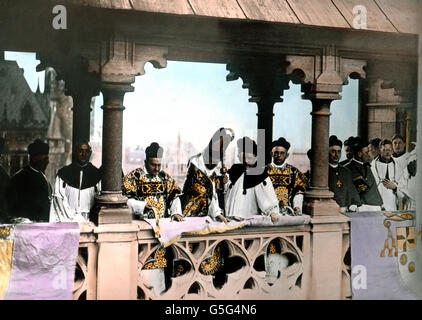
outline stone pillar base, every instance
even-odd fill
[[[318,300],[335,300],[343,298],[342,292],[343,288],[343,259],[344,255],[343,248],[343,229],[347,223],[348,218],[339,214],[337,217],[316,217],[312,219],[312,230],[311,237],[312,249],[312,266],[311,289],[309,299]]]
[[[313,216],[334,216],[340,214],[340,208],[333,198],[334,194],[330,191],[326,189],[319,189],[311,188],[310,191],[306,192],[303,207],[303,213]]]
[[[97,238],[98,248],[97,291],[97,300],[134,300],[137,298],[138,260],[138,250],[137,233],[139,229],[138,225],[128,224],[109,224],[107,225],[102,225],[97,228],[98,240]]]
[[[132,221],[132,215],[131,211],[127,206],[127,198],[120,193],[122,192],[117,192],[103,191],[100,196],[95,197],[95,208],[92,213],[90,220],[97,225],[106,224],[130,224]]]

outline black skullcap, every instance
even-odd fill
[[[237,141],[237,145],[239,152],[249,153],[250,151],[250,146],[252,146],[253,153],[256,157],[257,153],[257,145],[255,141],[250,138],[246,136],[238,140]]]
[[[344,141],[344,146],[347,147],[345,146],[350,146],[349,140],[353,140],[355,138],[352,136],[350,137]]]
[[[368,142],[367,144],[362,138],[358,137],[352,137],[348,139],[349,143],[349,147],[350,147],[353,153],[353,154],[357,154],[357,152],[361,151],[363,148],[368,146]]]
[[[379,138],[372,138],[374,139],[370,140],[369,144],[378,149],[380,146],[380,144],[382,140]]]
[[[271,149],[272,148],[279,146],[283,147],[288,151],[290,147],[290,143],[283,137],[281,137],[277,140],[273,141]]]
[[[163,148],[159,146],[160,145],[156,142],[152,142],[146,149],[145,151],[146,155],[146,159],[151,158],[162,158],[163,154]]]
[[[312,149],[309,149],[307,152],[307,156],[310,161],[311,161],[312,157]]]
[[[49,145],[41,140],[42,139],[36,139],[35,141],[28,146],[28,153],[30,156],[43,155],[48,155],[49,151]]]
[[[341,149],[343,144],[337,137],[338,136],[333,135],[329,137],[329,147],[334,146],[339,146]]]

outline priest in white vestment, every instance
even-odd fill
[[[263,168],[262,173],[258,175],[249,174],[250,170],[254,167],[256,163],[257,147],[255,142],[247,137],[238,140],[238,144],[239,150],[244,150],[241,146],[250,143],[254,148],[254,153],[246,153],[242,151],[238,154],[243,164],[234,164],[229,170],[230,182],[226,196],[225,206],[226,212],[226,217],[234,217],[249,218],[253,216],[262,214],[268,216],[272,216],[273,221],[278,220],[279,207],[277,198],[271,180],[266,173],[265,167]]]
[[[385,139],[380,142],[380,154],[373,162],[371,168],[373,174],[380,194],[383,202],[382,208],[388,211],[394,211],[398,210],[398,193],[399,189],[398,185],[399,178],[401,178],[400,170],[392,156],[393,149],[391,140]]]
[[[229,170],[230,182],[225,202],[226,216],[228,219],[233,218],[250,218],[255,215],[261,215],[270,216],[273,223],[279,220],[280,214],[279,203],[272,183],[265,168],[262,169],[260,174],[252,174],[251,169],[255,167],[257,162],[257,146],[255,142],[247,137],[238,140],[239,157],[243,163],[233,165]],[[283,254],[269,251],[265,256],[265,261],[266,279],[269,284],[273,284],[281,275],[284,270],[288,265],[288,258]],[[247,152],[250,149],[246,145],[253,146],[253,153]]]
[[[89,222],[89,214],[94,204],[94,199],[96,195],[100,193],[101,184],[100,179],[100,170],[89,162],[92,152],[91,147],[88,142],[82,142],[75,145],[73,157],[73,163],[58,170],[54,187],[52,204],[50,208],[50,222]]]

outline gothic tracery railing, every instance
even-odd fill
[[[350,222],[343,226],[342,237],[343,235],[342,250],[342,258],[343,256],[342,265],[342,292],[341,299],[352,299],[351,282],[351,263],[350,240]]]
[[[186,236],[166,249],[173,258],[168,263],[168,268],[178,265],[183,265],[185,270],[181,275],[176,276],[170,272],[166,272],[166,289],[164,293],[157,297],[146,284],[140,273],[146,262],[153,258],[156,250],[160,247],[158,241],[152,237],[152,233],[147,225],[142,225],[138,238],[139,249],[138,272],[138,299],[302,299],[306,299],[309,293],[310,269],[310,237],[309,226],[261,228],[251,227],[230,231],[220,234],[210,234],[206,236]],[[201,274],[199,266],[204,260],[211,257],[213,251],[218,245],[225,249],[226,255],[223,272],[215,276]],[[276,275],[275,279],[270,281],[265,270],[265,264],[267,257],[271,256],[269,252],[269,243],[275,243],[279,250],[286,258],[287,267]]]
[[[98,249],[94,232],[94,225],[89,223],[80,224],[80,235],[79,250],[76,264],[75,277],[73,291],[73,300],[96,300],[96,285],[97,255]]]

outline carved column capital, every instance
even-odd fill
[[[340,93],[343,85],[347,84],[349,76],[352,78],[365,78],[366,74],[365,72],[366,62],[362,60],[350,59],[340,57],[334,47],[328,47],[323,49],[320,55],[306,56],[286,56],[287,65],[286,72],[291,78],[294,83],[301,83],[305,99],[317,99],[336,100],[341,99]]]
[[[101,42],[100,47],[100,55],[98,59],[89,61],[88,71],[100,74],[100,79],[102,86],[119,85],[123,90],[123,86],[129,87],[124,89],[126,92],[133,91],[131,84],[135,82],[135,76],[146,74],[144,67],[147,62],[151,62],[155,68],[162,68],[166,67],[167,63],[165,56],[169,50],[163,47],[139,45],[121,38],[115,37],[106,42]]]
[[[285,90],[289,89],[289,83],[290,79],[285,75],[285,69],[286,65],[284,59],[280,57],[256,57],[252,58],[247,58],[237,59],[228,64],[226,69],[230,71],[226,78],[228,82],[241,78],[243,82],[242,88],[248,89],[250,97],[249,101],[257,103],[258,109],[257,118],[258,116],[257,125],[258,129],[265,129],[265,162],[268,163],[271,161],[271,151],[270,149],[273,137],[273,111],[275,103],[283,101],[282,96]]]
[[[334,47],[327,47],[322,50],[321,54],[312,56],[287,56],[286,58],[288,65],[285,72],[290,76],[293,82],[302,84],[303,98],[311,100],[312,104],[312,136],[311,185],[310,189],[305,195],[304,208],[304,212],[316,217],[316,216],[337,215],[340,209],[333,199],[333,193],[329,191],[328,180],[329,167],[328,160],[328,151],[330,105],[333,100],[341,99],[342,86],[348,83],[348,78],[366,78],[365,70],[366,62],[361,60],[348,59],[340,57]]]
[[[265,100],[269,101],[270,99],[274,103],[283,101],[282,97],[285,90],[289,89],[289,79],[285,75],[285,68],[286,66],[284,60],[281,58],[266,59],[257,57],[258,58],[238,59],[233,61],[227,65],[227,70],[231,72],[226,77],[226,81],[233,81],[241,78],[243,82],[242,88],[248,89],[250,97],[249,102],[259,102]]]

